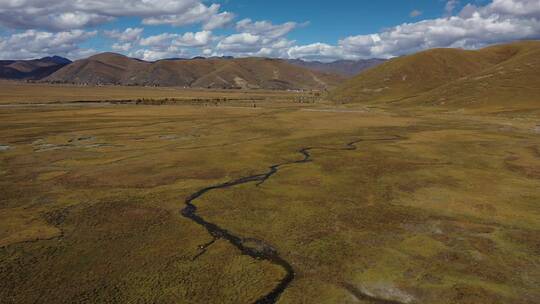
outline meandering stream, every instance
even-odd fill
[[[278,251],[261,240],[243,238],[217,225],[206,220],[197,213],[197,208],[194,201],[210,191],[228,188],[248,183],[255,183],[258,187],[279,171],[282,167],[290,165],[307,163],[312,161],[312,156],[310,152],[313,150],[335,150],[349,151],[357,149],[356,144],[365,141],[393,141],[401,137],[393,137],[395,138],[375,139],[362,139],[353,141],[348,143],[342,148],[321,147],[306,147],[296,151],[303,156],[301,159],[281,163],[268,167],[268,172],[243,177],[233,180],[201,189],[187,197],[185,201],[185,206],[180,213],[185,217],[204,227],[212,237],[212,241],[200,246],[200,253],[193,258],[194,260],[205,253],[209,246],[219,239],[224,239],[237,248],[244,254],[259,260],[265,260],[281,267],[286,271],[286,275],[272,291],[258,299],[254,304],[265,304],[276,303],[279,297],[295,278],[295,273],[291,264],[279,255]],[[256,243],[260,246],[253,248],[247,245],[247,243]]]

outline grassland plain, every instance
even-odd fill
[[[222,101],[232,102],[237,101],[249,102],[282,101],[292,101],[300,95],[295,92],[263,90],[226,90],[188,89],[177,87],[156,87],[98,86],[82,86],[62,84],[57,85],[28,83],[12,81],[0,80],[0,105],[11,104],[15,103],[20,105],[41,103],[46,104],[76,102],[107,102],[134,100],[149,100],[163,101],[169,99],[169,101],[180,101],[185,103],[191,101],[200,103]]]
[[[194,202],[201,217],[244,239],[246,246],[271,245],[294,269],[295,277],[278,299],[280,303],[537,303],[540,296],[540,143],[537,112],[467,113],[420,108],[413,110],[364,109],[356,105],[337,108],[331,104],[303,105],[282,103],[269,107],[231,107],[120,105],[94,106],[0,107],[0,178],[0,298],[2,303],[253,303],[274,289],[286,274],[282,268],[263,259],[257,260],[243,254],[223,238],[215,240],[204,228],[181,215],[186,198],[200,189],[243,177],[267,172],[271,165],[302,159],[299,149],[310,147],[311,162],[287,164],[262,184],[248,183],[208,192]],[[356,150],[348,149],[346,144],[357,140]]]

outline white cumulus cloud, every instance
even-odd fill
[[[106,31],[104,32],[107,37],[111,38],[116,39],[121,42],[135,42],[139,40],[144,29],[142,28],[128,28],[123,31],[116,30]]]
[[[43,29],[51,31],[62,31],[83,28],[109,22],[121,17],[137,17],[142,18],[144,24],[161,24],[184,25],[200,23],[209,29],[213,29],[222,26],[231,21],[233,17],[231,13],[219,12],[220,4],[205,5],[202,0],[87,0],[1,0],[0,5],[0,23],[6,27],[21,29]]]
[[[154,61],[162,59],[171,58],[180,58],[187,57],[189,54],[185,52],[186,51],[175,46],[171,46],[166,48],[160,49],[140,49],[130,53],[129,54],[130,57],[140,58],[140,59],[148,61]]]
[[[250,19],[243,19],[237,23],[236,27],[237,31],[251,34],[261,36],[272,39],[279,38],[284,36],[296,28],[299,25],[295,22],[288,22],[281,24],[275,25],[268,21],[258,21],[254,22]]]
[[[177,37],[172,43],[177,46],[190,47],[203,47],[209,45],[213,39],[212,32],[208,31],[195,32],[197,33],[189,32]]]
[[[288,40],[285,36],[298,27],[302,25],[295,22],[288,22],[281,24],[274,24],[269,21],[253,21],[250,19],[244,19],[236,23],[236,29],[239,33],[230,35],[224,38],[218,43],[216,48],[219,53],[237,56],[257,56],[280,57],[285,57],[288,49],[294,45],[294,41]]]
[[[211,31],[202,31],[198,32],[189,32],[182,34],[168,33],[164,33],[143,38],[138,41],[138,46],[143,47],[131,52],[128,55],[146,60],[151,61],[167,58],[186,58],[192,56],[194,49],[196,54],[205,53],[208,48],[214,42],[215,38]],[[122,51],[128,51],[120,48],[122,45],[118,45],[118,49]],[[132,48],[131,45],[128,50]]]
[[[207,6],[199,2],[198,4],[193,6],[186,10],[177,13],[169,14],[164,14],[157,16],[148,17],[143,19],[143,24],[150,25],[156,25],[167,24],[175,26],[181,26],[198,23],[202,23],[205,30],[210,30],[225,26],[234,18],[234,14],[227,12],[219,13],[220,8],[220,4],[214,4]]]
[[[79,44],[96,35],[96,31],[89,32],[81,30],[76,30],[54,33],[42,31],[30,30],[4,37],[0,37],[0,58],[21,59],[37,58],[52,55],[59,55],[75,59],[87,56],[96,52],[90,49],[83,49],[79,47]]]

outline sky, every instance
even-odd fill
[[[75,59],[83,58],[102,52],[114,52],[149,61],[167,58],[190,58],[196,56],[233,56],[238,57],[255,56],[326,61],[345,59],[389,58],[437,47],[451,47],[475,49],[494,44],[527,39],[540,39],[540,0],[332,0],[105,0],[0,0],[0,59],[28,59],[54,55]]]

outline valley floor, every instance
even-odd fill
[[[280,102],[256,105],[248,102],[215,106],[191,105],[101,105],[5,106],[0,109],[0,303],[254,303],[273,293],[279,303],[538,303],[540,292],[540,135],[537,113],[509,112],[496,115],[463,114],[458,111],[395,111]],[[198,209],[186,209],[186,200]]]

